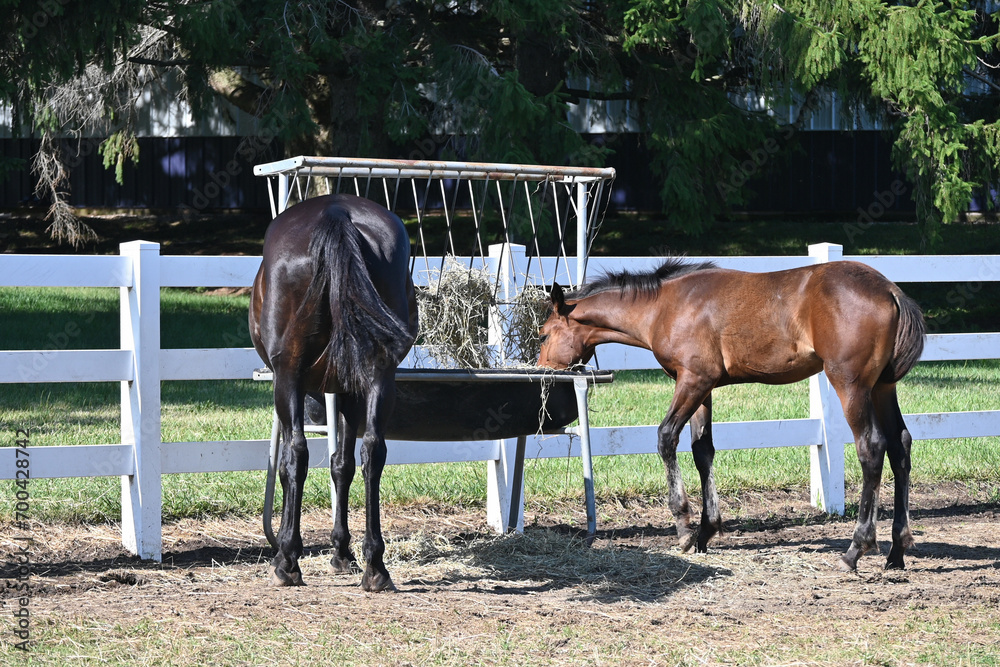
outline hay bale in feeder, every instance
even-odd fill
[[[426,288],[418,289],[417,296],[420,327],[417,340],[441,366],[448,368],[479,369],[534,366],[540,351],[539,330],[548,313],[548,295],[543,289],[529,285],[520,289],[512,303],[498,303],[496,297],[496,279],[489,271],[464,264],[448,256],[440,272],[432,271]],[[503,355],[489,342],[489,320],[491,308],[503,320],[500,324],[504,332]]]
[[[447,368],[494,368],[495,355],[488,345],[487,325],[489,308],[494,302],[494,290],[490,274],[483,270],[462,265],[452,257],[447,257],[442,270],[429,276],[428,286],[417,291],[419,321],[418,344],[424,345],[438,363]]]

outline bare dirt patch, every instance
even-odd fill
[[[360,591],[360,576],[327,573],[330,519],[325,511],[304,515],[304,588],[276,589],[266,585],[270,554],[257,519],[184,520],[164,526],[164,562],[139,562],[121,548],[118,526],[35,526],[32,559],[32,612],[51,626],[83,620],[111,629],[148,619],[161,629],[224,627],[236,637],[276,624],[319,642],[309,628],[335,627],[339,637],[354,638],[357,660],[400,664],[450,656],[493,662],[503,655],[518,663],[589,661],[630,662],[726,662],[728,655],[760,655],[763,662],[783,661],[805,650],[821,663],[823,641],[839,646],[849,637],[900,630],[922,638],[929,652],[937,640],[918,624],[956,618],[946,636],[990,654],[1000,636],[996,611],[1000,602],[1000,508],[990,490],[957,485],[914,489],[912,515],[917,541],[904,571],[882,571],[883,555],[865,555],[857,573],[843,574],[834,568],[853,531],[853,520],[828,517],[809,505],[806,491],[751,493],[723,498],[726,534],[714,542],[709,554],[680,554],[672,522],[662,504],[601,502],[599,533],[591,548],[582,539],[583,514],[569,505],[542,515],[527,509],[525,534],[499,537],[489,532],[480,513],[445,507],[389,507],[383,512],[389,568],[399,592],[373,595]],[[362,516],[355,512],[352,529],[358,543],[363,532]],[[884,554],[890,518],[879,521]],[[514,644],[507,650],[498,645],[505,633]]]

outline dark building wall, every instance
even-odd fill
[[[192,207],[198,209],[225,208],[267,208],[268,200],[264,179],[253,175],[253,165],[282,158],[278,142],[265,142],[251,138],[244,144],[241,137],[170,137],[170,138],[139,138],[139,161],[137,165],[127,162],[123,167],[123,184],[116,183],[114,169],[105,169],[96,139],[65,140],[62,147],[71,171],[70,202],[73,206],[103,208],[159,208]],[[24,168],[13,173],[0,183],[0,208],[9,208],[33,202],[36,180],[30,172],[30,161],[39,144],[37,139],[2,139],[0,143],[0,155],[24,159]]]
[[[912,214],[916,208],[909,196],[910,187],[901,174],[892,168],[890,156],[891,147],[879,131],[801,131],[772,146],[781,150],[769,152],[765,148],[745,154],[739,173],[731,173],[721,186],[738,188],[744,185],[752,192],[749,203],[734,212],[759,213],[833,215],[856,214],[858,207],[865,211],[881,193],[903,191],[902,195],[894,195],[889,210],[903,215]],[[651,160],[638,135],[617,135],[608,144],[615,152],[608,165],[616,168],[617,175],[614,187],[613,205],[621,209],[660,210],[659,184],[650,169]]]
[[[123,184],[116,184],[113,170],[104,169],[97,140],[65,141],[63,148],[72,167],[70,200],[73,206],[103,208],[268,208],[268,198],[264,179],[252,175],[253,165],[282,158],[279,143],[233,137],[139,138],[140,159],[138,165],[125,164]],[[856,214],[877,202],[879,193],[901,191],[887,208],[902,215],[911,214],[915,207],[909,197],[909,186],[891,166],[890,147],[879,132],[801,131],[781,142],[779,152],[759,151],[747,154],[742,174],[733,174],[729,184],[741,185],[744,178],[755,194],[743,211],[754,213],[795,214]],[[619,209],[660,210],[659,185],[649,168],[650,160],[638,134],[618,134],[608,138],[593,136],[593,141],[605,141],[615,151],[608,164],[617,169],[612,206]],[[0,139],[0,155],[23,158],[26,166],[0,183],[0,208],[10,208],[32,202],[35,180],[30,173],[30,160],[39,143],[32,139]]]

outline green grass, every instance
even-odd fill
[[[1000,361],[921,362],[899,385],[900,404],[904,413],[986,410],[1000,410]],[[917,441],[913,447],[913,481],[927,483],[942,481],[983,482],[1000,490],[1000,438],[965,438],[959,439]],[[716,482],[722,493],[744,489],[775,489],[807,485],[809,478],[809,450],[805,447],[719,451],[716,455]],[[617,372],[614,384],[596,389],[591,400],[593,426],[658,424],[662,419],[673,391],[673,382],[661,372],[653,371]],[[713,418],[715,422],[809,418],[808,382],[782,386],[740,385],[720,388],[713,393]],[[605,492],[626,495],[662,495],[665,491],[662,467],[657,456],[635,455],[598,458],[594,470]],[[852,446],[846,449],[846,484],[860,485],[860,468]],[[689,489],[699,489],[699,479],[689,456],[680,457],[684,480]]]
[[[119,290],[110,288],[20,288],[0,288],[0,350],[49,349],[114,349],[120,345]],[[212,296],[193,290],[163,288],[161,292],[161,345],[165,348],[247,347],[251,345],[247,320],[248,296]]]

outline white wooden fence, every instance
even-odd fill
[[[121,344],[118,350],[71,350],[56,332],[39,331],[40,350],[0,351],[0,383],[61,382],[121,382],[121,443],[30,448],[32,478],[120,476],[122,484],[122,529],[124,546],[144,558],[161,559],[161,479],[164,474],[265,469],[269,440],[194,442],[163,442],[161,437],[160,381],[249,379],[261,363],[253,348],[169,349],[160,348],[160,287],[238,287],[251,285],[260,257],[160,256],[158,244],[137,241],[121,245],[120,256],[0,255],[0,286],[69,286],[121,288]],[[808,446],[811,452],[813,502],[834,514],[844,512],[844,444],[853,441],[837,398],[822,373],[810,379],[810,418],[716,424],[713,428],[718,449]],[[723,267],[754,271],[769,271],[841,259],[856,259],[872,266],[896,282],[956,282],[972,295],[982,282],[1000,280],[1000,256],[875,256],[843,257],[840,245],[811,245],[807,256],[690,258],[712,260]],[[485,460],[496,474],[489,474],[489,520],[499,529],[506,525],[502,500],[511,481],[513,447],[501,440],[439,443],[389,443],[389,464]],[[1000,435],[1000,410],[910,415],[906,419],[915,440]],[[1000,333],[929,335],[922,360],[946,360],[1000,358]],[[592,428],[593,455],[656,453],[656,425]],[[599,349],[600,366],[605,369],[659,368],[649,352],[610,344]],[[572,436],[539,436],[526,448],[530,458],[579,456],[579,442]],[[656,258],[591,257],[587,269],[589,276],[610,269],[654,267]],[[15,447],[0,447],[0,479],[15,478]],[[326,466],[325,440],[310,439],[315,467]],[[516,246],[510,259],[512,272],[526,263]],[[547,282],[557,273],[553,261],[545,261]],[[558,270],[576,275],[573,259]],[[680,448],[690,450],[690,439],[686,433]],[[261,424],[262,435],[270,431],[270,421]]]

